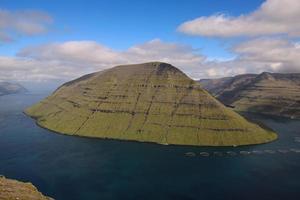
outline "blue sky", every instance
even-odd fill
[[[193,79],[210,78],[216,78],[246,73],[260,73],[264,71],[281,73],[300,72],[300,0],[188,0],[183,1],[165,0],[131,0],[126,1],[116,0],[88,1],[78,0],[74,1],[42,0],[0,0],[0,81],[6,80],[19,81],[42,81],[55,80],[66,81],[85,74],[109,68],[117,65],[155,61],[167,62],[179,68]]]
[[[200,16],[208,16],[217,13],[225,13],[229,15],[235,16],[255,10],[263,2],[259,0],[244,1],[238,0],[228,0],[224,1],[216,0],[194,0],[178,1],[166,0],[162,1],[156,0],[148,0],[140,1],[136,0],[126,1],[115,0],[85,1],[78,0],[74,1],[33,0],[29,1],[19,0],[21,1],[2,0],[0,5],[2,9],[13,10],[40,10],[46,12],[54,19],[49,32],[50,33],[36,37],[24,37],[18,38],[16,42],[5,44],[0,46],[0,53],[3,55],[14,55],[21,48],[28,45],[39,44],[50,42],[61,42],[71,40],[93,40],[117,50],[123,50],[135,44],[142,43],[157,38],[169,42],[178,42],[191,45],[195,48],[200,50],[203,54],[213,58],[229,58],[233,56],[227,49],[229,44],[236,40],[230,40],[202,37],[195,37],[187,36],[176,31],[176,28],[185,21],[193,19]]]

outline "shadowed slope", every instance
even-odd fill
[[[295,73],[293,74],[289,74],[269,73],[265,72],[258,75],[241,75],[225,79],[228,81],[223,83],[223,79],[216,79],[200,81],[204,88],[211,92],[214,95],[224,104],[234,106],[236,110],[254,112],[294,118],[300,118],[300,74]],[[213,83],[220,83],[218,85]]]
[[[189,78],[179,70],[171,65],[164,63],[155,62],[143,64],[120,66],[101,72],[95,73],[86,77],[77,79],[62,86],[50,96],[39,103],[27,109],[25,113],[37,119],[37,123],[41,126],[60,133],[92,137],[119,139],[152,142],[164,144],[197,145],[225,146],[255,144],[268,142],[277,138],[276,134],[247,121],[241,116],[225,107],[200,87],[198,83]]]

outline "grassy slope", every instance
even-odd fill
[[[53,94],[44,100],[26,110],[27,114],[37,119],[38,124],[51,130],[65,134],[95,137],[154,142],[164,144],[199,145],[220,146],[242,145],[263,143],[271,141],[277,138],[276,134],[247,121],[241,116],[225,107],[206,92],[194,81],[177,69],[165,63],[147,63],[142,65],[119,66],[101,73],[96,73],[74,81],[61,87]]]

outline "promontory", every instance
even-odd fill
[[[51,198],[43,195],[42,193],[38,191],[36,187],[30,183],[26,183],[15,180],[5,178],[5,177],[0,175],[0,200],[55,200]]]

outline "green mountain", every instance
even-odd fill
[[[4,82],[0,82],[0,96],[10,94],[22,93],[27,91],[24,87],[19,84],[15,83]]]
[[[108,70],[87,75],[67,83],[58,88],[53,94],[25,111],[30,116],[36,119],[39,125],[46,128],[63,134],[102,138],[107,138],[148,142],[164,144],[219,146],[231,146],[265,143],[276,139],[277,135],[271,131],[263,129],[259,126],[246,120],[240,115],[224,106],[208,93],[200,87],[199,83],[191,79],[178,69],[169,64],[156,62],[142,64],[118,66]]]
[[[232,106],[235,110],[240,111],[254,112],[272,115],[281,116],[292,118],[300,118],[300,74],[291,74],[269,73],[265,72],[261,74],[251,74],[239,75],[234,77],[206,80],[200,80],[201,85],[226,105]]]

